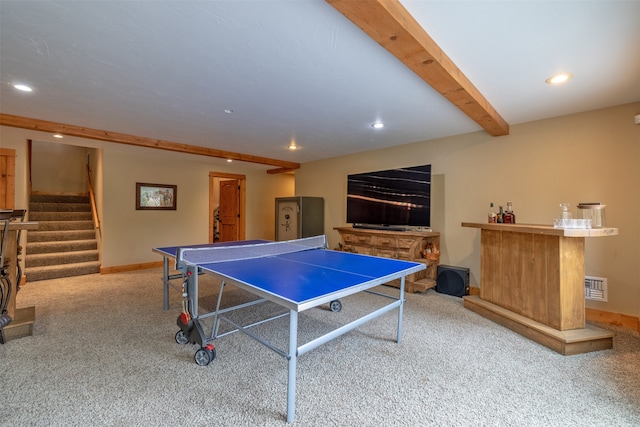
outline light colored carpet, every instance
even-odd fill
[[[562,356],[463,308],[461,299],[431,292],[406,295],[403,342],[395,343],[396,313],[388,314],[298,358],[296,426],[640,426],[640,335],[623,329],[615,329],[614,349],[575,356]],[[0,426],[199,426],[209,424],[224,426],[285,426],[287,361],[243,334],[232,334],[216,341],[217,357],[207,368],[193,363],[194,346],[175,343],[176,319],[180,310],[179,294],[172,290],[170,311],[162,311],[161,270],[156,269],[118,274],[85,276],[28,283],[18,294],[18,307],[36,305],[34,336],[15,340],[0,346]],[[376,297],[360,295],[344,299],[342,313],[332,313],[323,307],[301,314],[300,340],[311,339],[336,324],[346,322],[378,303]],[[280,343],[286,342],[288,318],[262,325],[257,329]],[[201,278],[209,286],[201,305],[211,307],[216,284],[211,278]],[[247,296],[237,289],[226,296],[237,302]],[[262,305],[255,313],[274,309],[270,306]],[[394,288],[380,287],[384,292],[395,292]]]

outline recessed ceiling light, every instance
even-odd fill
[[[233,112],[233,110],[231,109],[224,109],[224,112],[228,114],[232,114]]]
[[[371,126],[376,129],[380,129],[384,127],[384,124],[380,122],[376,122],[371,125]]]
[[[294,143],[293,142],[287,147],[291,150],[295,150],[298,149],[298,146]]]
[[[563,83],[567,81],[573,77],[573,74],[569,73],[559,73],[545,80],[546,84],[559,84]]]
[[[63,135],[59,134],[54,134],[53,137],[55,138],[62,139],[63,137]]]
[[[232,159],[227,159],[226,161],[229,163],[233,162],[232,161]]]
[[[26,85],[22,84],[15,84],[13,85],[15,89],[26,92],[31,92],[32,90],[32,88]]]

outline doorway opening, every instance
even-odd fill
[[[241,240],[245,240],[245,218],[246,176],[242,175],[219,172],[209,172],[209,243]]]

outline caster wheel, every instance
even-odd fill
[[[211,344],[207,344],[204,348],[207,352],[209,356],[210,361],[212,361],[215,359],[216,355],[216,351],[215,347]]]
[[[194,358],[195,362],[200,366],[206,366],[215,359],[216,353],[214,346],[209,344],[203,347],[196,351]]]
[[[332,312],[340,312],[342,308],[342,305],[340,301],[339,300],[335,300],[330,302],[329,307]]]
[[[181,345],[184,345],[188,343],[189,341],[187,334],[182,330],[180,330],[176,333],[175,338],[176,342]]]
[[[202,349],[197,350],[194,356],[194,359],[197,365],[202,366],[207,366],[210,362],[211,360],[208,352],[204,348],[200,348]]]

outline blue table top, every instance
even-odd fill
[[[323,249],[308,249],[297,252],[231,261],[203,263],[197,265],[201,270],[220,276],[257,294],[296,310],[301,310],[400,278],[427,268],[422,263]],[[175,258],[179,248],[199,248],[252,245],[274,242],[263,240],[245,240],[240,241],[181,246],[172,246],[153,249],[153,251],[161,254],[166,257]]]
[[[363,286],[372,287],[418,271],[427,267],[420,263],[321,249],[312,249],[294,253],[235,261],[222,262],[198,265],[203,270],[218,274],[261,291],[289,301],[297,305],[330,295],[349,294],[348,290]]]

